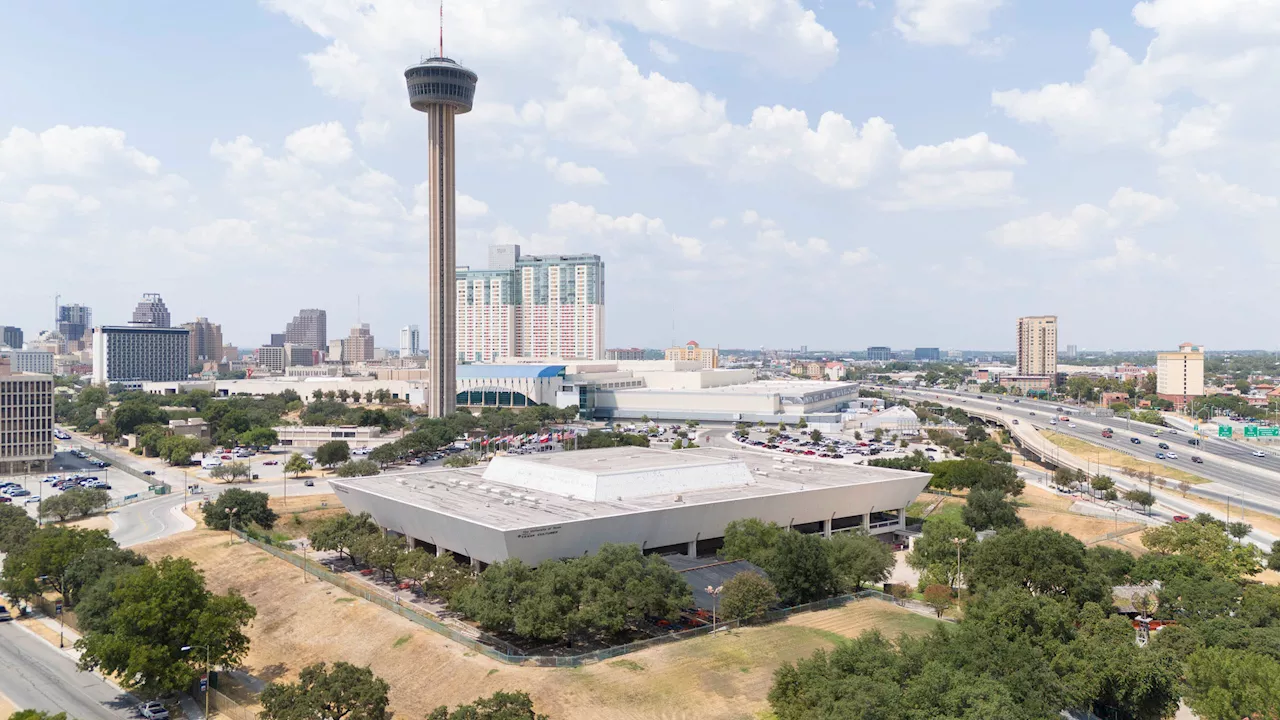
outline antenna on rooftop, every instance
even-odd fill
[[[443,47],[443,9],[444,1],[440,0],[439,7],[440,5],[439,32],[440,37],[439,42],[439,57],[444,58]]]

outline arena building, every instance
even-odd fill
[[[860,530],[876,536],[904,532],[906,507],[923,489],[931,476],[925,473],[786,458],[721,448],[675,450],[629,447],[500,457],[481,467],[383,474],[377,476],[329,480],[338,498],[353,513],[368,512],[385,530],[405,537],[411,545],[440,554],[451,552],[477,566],[517,557],[533,566],[545,560],[585,555],[605,543],[635,543],[652,553],[712,556],[722,545],[726,525],[735,519],[756,518],[806,533],[834,533]]]

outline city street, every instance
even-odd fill
[[[78,720],[117,720],[133,717],[134,699],[95,674],[77,671],[75,661],[65,653],[15,622],[0,623],[0,690],[17,708],[42,710],[51,713],[65,712],[69,717]]]

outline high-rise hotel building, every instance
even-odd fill
[[[521,256],[518,245],[491,248],[490,260],[497,267],[486,270],[459,269],[457,283],[457,360],[462,363],[491,362],[507,357],[604,359],[604,264],[598,255],[586,254],[538,256]]]
[[[1019,317],[1017,323],[1017,367],[1019,376],[1028,376],[1055,377],[1057,372],[1058,337],[1057,315]]]
[[[47,469],[54,455],[54,440],[53,436],[54,410],[53,377],[41,374],[13,374],[8,357],[0,357],[0,475]]]

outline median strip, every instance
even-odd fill
[[[1047,430],[1039,430],[1040,434],[1052,443],[1086,461],[1094,461],[1102,465],[1118,468],[1132,474],[1140,472],[1149,472],[1162,477],[1191,484],[1202,484],[1210,482],[1210,480],[1179,469],[1141,460],[1115,450],[1078,438]]]

